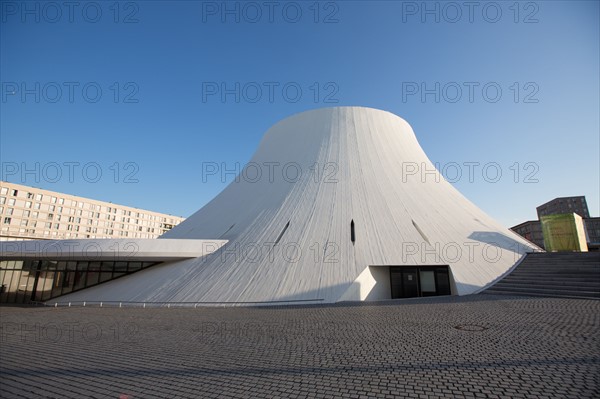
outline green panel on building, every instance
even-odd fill
[[[543,216],[541,218],[541,222],[544,240],[544,244],[546,251],[588,251],[582,218],[578,215],[574,213],[567,214],[558,214]]]

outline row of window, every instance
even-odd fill
[[[39,227],[43,227],[48,230],[52,229],[59,230],[61,226],[65,227],[65,224],[56,223],[48,222],[40,222],[36,220],[29,221],[26,219],[22,219],[18,225],[25,227],[30,227],[34,228]],[[97,233],[95,232],[106,230],[107,234],[113,234],[114,225],[115,224],[111,223],[105,227],[111,228],[104,229],[96,227],[89,226],[85,227],[85,231],[88,232]],[[79,231],[83,226],[76,225],[72,224],[66,224],[66,231]],[[3,224],[11,224],[13,219],[10,217],[3,217]],[[147,227],[144,232],[150,233],[154,233],[158,230],[152,227]],[[134,231],[142,232],[145,229],[141,226],[138,226]],[[126,228],[122,223],[119,228],[125,233],[127,233]],[[169,229],[163,229],[163,231],[167,231]]]
[[[168,222],[173,223],[176,219],[153,215],[149,215],[144,213],[121,210],[120,215],[124,215],[121,217],[121,221],[135,219],[133,220],[147,219],[151,221],[166,223]],[[72,214],[73,215],[77,213],[79,216],[83,216],[83,211],[84,210],[53,205],[44,205],[44,209],[53,212]],[[91,211],[87,211],[85,216],[99,218],[101,217],[101,212],[94,212],[102,210],[100,205],[96,206],[90,203],[90,207],[96,207]],[[19,206],[14,198],[8,198],[0,196],[0,205],[7,205],[12,207]],[[42,204],[38,202],[26,201],[21,206],[27,209],[34,209],[38,210],[42,209]],[[117,208],[108,207],[107,212],[112,214],[106,214],[106,218],[109,219],[116,220],[117,214]]]
[[[59,215],[55,218],[53,214],[48,214],[46,218],[42,217],[36,217],[39,215],[34,215],[32,219],[13,217],[12,208],[6,211],[6,215],[3,220],[5,224],[10,224],[13,219],[17,221],[20,220],[20,225],[27,226],[30,222],[35,227],[36,223],[44,220],[53,221],[55,225],[60,222],[78,225],[83,225],[81,218],[77,217],[78,218],[72,217],[64,218]],[[125,230],[143,231],[145,226],[146,232],[153,232],[157,229],[163,229],[167,230],[171,229],[174,225],[164,224],[161,223],[159,226],[133,225],[124,223],[116,223],[107,221],[103,223],[99,223],[99,221],[91,219],[87,219],[87,226],[118,228]],[[50,227],[51,222],[46,225]]]
[[[68,261],[17,260],[13,261],[0,261],[0,303],[27,303],[31,301],[43,301],[123,276],[156,264],[152,262],[75,261]]]
[[[130,210],[120,208],[111,204],[98,204],[70,198],[63,198],[45,193],[39,193],[17,188],[2,186],[0,190],[0,234],[7,237],[68,239],[75,238],[154,238],[164,233],[179,223],[183,219],[175,217],[168,217]]]
[[[19,221],[15,219],[14,225],[12,217],[4,217],[2,221],[4,225],[11,225],[11,228],[16,231],[19,226],[24,227],[30,227],[31,229],[40,228],[44,229],[37,232],[41,235],[44,230],[48,231],[52,229],[66,231],[72,231],[79,232],[79,231],[96,234],[97,233],[111,235],[117,234],[120,236],[128,237],[131,232],[133,238],[135,232],[139,233],[144,232],[153,236],[158,233],[161,234],[169,230],[165,228],[160,229],[151,227],[144,228],[141,226],[134,230],[125,230],[122,224],[120,228],[115,228],[112,223],[105,228],[101,228],[89,226],[84,226],[69,224],[64,224],[48,222],[43,222],[23,220]],[[8,227],[4,227],[1,231],[9,231]],[[26,231],[20,231],[23,233]]]
[[[26,192],[26,199],[34,199],[37,201],[41,201],[46,198],[47,200],[48,195],[44,196],[42,193],[35,194],[31,192]],[[50,196],[50,201],[53,205],[58,202],[61,205],[65,203],[65,198],[59,198],[54,196]],[[4,195],[8,194],[9,189],[6,187],[2,187],[0,190],[0,195]],[[17,197],[19,191],[16,189],[11,189],[9,194],[13,197]],[[71,205],[76,207],[78,204],[81,209],[84,203],[82,202],[78,203],[77,201],[71,201]]]
[[[131,220],[132,219],[123,217],[121,220],[121,228],[133,229],[141,231],[143,226],[156,227],[170,229],[176,224],[164,223],[152,223],[145,221],[140,222],[139,219]],[[43,219],[48,220],[54,220],[56,214],[52,213],[47,214],[36,211],[32,212],[27,210],[22,213],[22,218],[28,218],[30,217],[35,220]],[[73,223],[82,224],[82,217],[69,216],[65,215],[57,214],[55,220],[59,222],[68,220],[69,223]],[[0,214],[4,213],[7,216],[16,216],[14,208],[7,208],[5,213],[4,211],[4,207],[0,206]],[[103,226],[108,226],[113,227],[116,220],[113,216],[112,220],[110,216]],[[92,225],[99,226],[99,220],[87,219],[87,224]],[[128,223],[127,227],[125,227],[127,222]]]
[[[109,230],[109,233],[103,233],[99,230],[98,234],[72,232],[29,229],[16,227],[11,227],[11,230],[7,227],[2,227],[0,237],[5,236],[12,240],[21,238],[29,238],[33,239],[38,238],[42,238],[47,239],[51,237],[54,239],[95,239],[116,238],[123,237],[145,239],[151,239],[156,238],[159,234],[121,231],[115,232]]]

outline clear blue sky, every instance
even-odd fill
[[[189,217],[228,184],[215,176],[202,181],[202,164],[211,161],[231,166],[248,162],[266,129],[282,118],[304,110],[333,105],[360,105],[388,110],[408,120],[429,157],[455,176],[457,163],[463,175],[453,183],[467,197],[507,227],[536,217],[534,207],[558,196],[586,195],[592,215],[599,216],[599,91],[599,2],[591,1],[497,2],[382,2],[362,1],[265,3],[176,1],[82,2],[70,9],[61,2],[1,2],[0,75],[2,90],[0,118],[2,178],[17,183]],[[240,84],[239,103],[231,93],[221,99],[221,82],[231,89]],[[465,163],[478,162],[471,182]],[[23,168],[35,170],[39,162],[39,171],[22,175]],[[303,95],[293,102],[298,86]],[[69,179],[69,163],[74,166],[74,175]],[[273,99],[269,99],[268,85],[273,86]],[[57,177],[56,165],[61,165],[62,176]],[[263,88],[260,97],[256,91],[256,84]],[[421,89],[431,90],[421,98]],[[498,166],[503,176],[495,178]]]

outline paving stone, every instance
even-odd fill
[[[255,308],[90,308],[0,307],[0,397],[56,398],[107,397],[129,399],[163,397],[197,398],[284,397],[292,398],[371,397],[556,398],[599,398],[600,364],[600,301],[582,299],[500,296],[486,294],[464,297],[445,297],[373,303]]]

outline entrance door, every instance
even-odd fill
[[[416,270],[407,270],[402,272],[403,276],[403,287],[402,298],[407,298],[419,296],[419,291],[418,274]]]
[[[407,298],[419,296],[419,289],[417,269],[411,268],[391,268],[391,273],[390,278],[392,286],[392,298]]]
[[[412,267],[390,266],[391,298],[407,298],[427,296],[449,295],[451,294],[449,278],[449,270],[447,266],[422,266]]]

